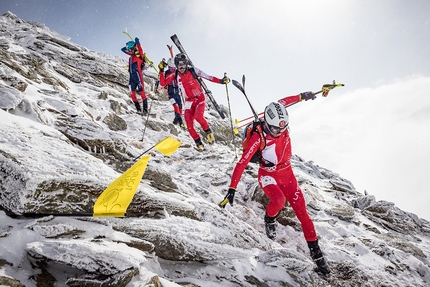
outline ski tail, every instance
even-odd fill
[[[223,111],[218,104],[212,94],[212,93],[207,87],[203,80],[198,77],[196,79],[200,84],[205,93],[210,100],[212,104],[214,109],[218,112],[221,118],[224,119],[225,115]],[[181,53],[184,53],[188,57],[190,65],[194,68],[194,66],[190,58],[183,47],[179,39],[176,34],[175,34],[170,37],[173,42]]]
[[[171,58],[174,58],[173,51],[173,46],[171,45],[167,45],[168,48],[170,53]]]
[[[259,116],[252,105],[245,91],[243,86],[237,81],[236,80],[232,80],[233,85],[241,91],[245,97],[252,112],[254,116],[254,120],[257,121],[259,120]],[[244,82],[245,77],[243,75],[242,80],[243,78],[243,84],[245,81]]]

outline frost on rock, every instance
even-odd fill
[[[402,211],[389,201],[378,201],[371,195],[358,193],[351,182],[334,172],[294,155],[292,165],[306,200],[308,211],[313,220],[324,255],[333,272],[330,278],[324,278],[314,271],[315,264],[311,259],[300,223],[290,205],[286,204],[277,217],[277,239],[267,239],[263,218],[268,200],[257,183],[258,165],[250,165],[246,168],[236,193],[233,207],[228,203],[224,210],[217,205],[225,196],[234,166],[230,122],[221,120],[217,112],[209,109],[205,114],[218,141],[202,154],[194,151],[195,144],[187,132],[172,124],[174,114],[165,92],[155,93],[151,101],[151,114],[146,118],[139,115],[129,97],[126,60],[92,51],[70,42],[68,38],[51,31],[44,24],[23,21],[11,13],[5,13],[0,19],[2,30],[0,60],[0,255],[0,285],[15,284],[29,287],[44,286],[157,286],[172,287],[185,286],[359,286],[427,286],[430,281],[430,223],[414,214]],[[148,165],[129,206],[125,218],[101,218],[92,216],[94,203],[107,186],[133,165],[142,153],[151,154]],[[168,158],[152,148],[167,136],[172,136],[181,142],[179,149]],[[158,74],[145,70],[145,91],[152,94]],[[235,148],[240,151],[239,139]]]

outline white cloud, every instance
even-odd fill
[[[376,195],[379,200],[393,201],[402,208],[425,218],[430,218],[427,204],[430,200],[429,186],[430,138],[430,98],[428,94],[430,83],[430,77],[415,76],[373,89],[361,89],[343,94],[341,88],[332,91],[328,98],[319,98],[312,102],[301,103],[290,110],[290,117],[294,153],[336,172],[353,182],[359,191],[367,190],[371,194]]]

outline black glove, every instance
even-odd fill
[[[225,205],[228,203],[230,203],[232,207],[233,206],[233,202],[235,193],[236,190],[234,188],[230,188],[229,187],[228,192],[224,199],[219,205],[220,207],[225,208]]]
[[[220,84],[228,84],[230,81],[230,79],[226,76],[225,76],[220,80]]]
[[[306,92],[304,92],[300,94],[301,96],[301,100],[306,100],[304,101],[310,100],[314,100],[316,97],[314,93],[310,91]]]

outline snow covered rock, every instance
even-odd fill
[[[10,12],[0,18],[0,182],[0,284],[16,286],[139,286],[176,287],[181,285],[202,286],[427,286],[430,281],[430,223],[413,214],[401,211],[394,203],[376,200],[373,196],[357,192],[352,183],[333,172],[295,155],[292,159],[292,166],[305,196],[309,212],[315,224],[322,250],[333,272],[329,279],[316,273],[299,222],[290,206],[286,205],[277,218],[277,237],[274,242],[266,237],[263,218],[267,201],[256,180],[258,169],[254,164],[247,168],[238,187],[234,205],[221,209],[217,204],[224,198],[235,162],[234,155],[240,148],[239,136],[232,145],[230,122],[209,109],[206,114],[217,141],[202,154],[194,150],[194,143],[187,132],[173,125],[173,110],[165,96],[155,94],[151,101],[151,114],[147,119],[137,115],[128,94],[126,60],[91,51],[50,30],[44,24],[23,21]],[[90,216],[94,202],[106,187],[133,164],[141,153],[150,153],[148,166],[124,218],[94,218]],[[169,134],[182,142],[181,147],[169,158],[151,148]],[[152,92],[157,75],[145,70],[145,90]],[[75,216],[43,216],[50,213]],[[36,219],[27,215],[44,217]]]

